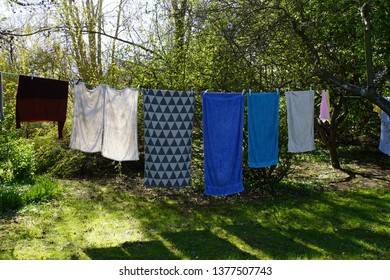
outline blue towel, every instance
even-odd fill
[[[243,191],[242,174],[242,153],[243,131],[244,107],[244,96],[240,93],[205,93],[202,98],[203,116],[204,159],[205,194],[219,196],[233,194]]]
[[[249,167],[256,168],[260,168],[278,164],[278,120],[279,98],[279,93],[253,93],[248,95],[247,99],[248,113],[248,153]]]

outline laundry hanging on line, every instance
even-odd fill
[[[244,96],[240,93],[205,93],[202,95],[203,119],[204,170],[205,195],[222,196],[238,193],[244,190],[242,174],[242,155],[243,133],[244,107]]]
[[[3,93],[2,78],[2,74],[0,71],[0,121],[3,121],[4,119],[4,110]]]
[[[103,144],[109,140],[104,140],[106,130],[105,126],[108,127],[118,122],[116,117],[112,117],[112,121],[110,125],[105,123],[107,111],[105,110],[108,108],[106,103],[108,99],[106,99],[108,92],[111,88],[104,85],[99,86],[93,90],[88,90],[85,88],[85,84],[81,83],[82,87],[78,90],[77,83],[75,86],[75,105],[74,118],[77,116],[84,115],[84,119],[82,118],[77,121],[73,120],[74,124],[72,127],[71,144],[70,143],[71,148],[82,150],[88,152],[102,152],[102,155],[115,160],[122,161],[123,157],[122,158],[111,156],[103,153],[104,147],[118,147],[118,144],[107,145]],[[149,154],[147,153],[148,145],[145,144],[145,158],[149,155],[149,161],[145,160],[145,185],[156,186],[170,187],[187,186],[191,184],[190,177],[191,147],[192,135],[194,104],[192,104],[191,114],[190,118],[192,119],[191,124],[186,130],[187,130],[185,137],[189,136],[189,142],[182,139],[181,143],[185,143],[186,148],[182,147],[176,150],[176,152],[172,149],[168,150],[166,145],[171,145],[176,138],[165,141],[162,145],[166,149],[160,149],[159,151],[151,149]],[[209,141],[213,136],[208,136],[204,134],[205,162],[205,193],[211,195],[226,195],[236,193],[243,190],[242,178],[242,152],[235,154],[236,158],[232,161],[230,157],[230,162],[234,162],[240,166],[238,169],[232,168],[234,176],[229,179],[234,184],[224,184],[223,181],[224,176],[218,177],[218,173],[206,172],[211,170],[210,168],[206,168],[207,164],[211,165],[218,161],[219,153],[215,153],[214,151],[209,152],[209,156],[206,156],[207,145],[211,146]],[[156,110],[157,114],[154,112],[149,112],[147,116],[144,113],[145,131],[145,143],[147,139],[155,146],[160,137],[155,137],[156,128],[164,122],[164,118],[166,119],[173,114],[174,115],[177,113],[175,107],[179,107],[181,106],[180,102],[176,103],[165,103],[170,105],[168,115],[162,117],[161,113],[158,108],[157,104],[160,100],[164,106],[163,98],[158,98],[150,102],[152,105],[152,110]],[[267,151],[274,155],[272,160],[266,160],[264,155],[260,155],[260,159],[263,156],[262,160],[254,159],[254,164],[250,163],[250,167],[255,167],[259,168],[275,164],[277,164],[277,129],[276,132],[276,141],[270,141],[266,142],[265,138],[262,146],[264,147],[264,144],[273,144],[272,148],[262,149]],[[173,92],[178,95],[183,94],[182,92],[173,91],[155,91],[143,90],[144,96],[144,101],[149,92],[153,92],[154,95],[168,96],[169,92]],[[269,126],[268,129],[277,127],[278,118],[276,114],[276,118],[272,121],[264,119],[262,122],[264,127]],[[302,105],[313,109],[313,122],[314,120],[314,93],[313,91],[312,98],[302,102],[310,101],[309,104]],[[182,161],[175,166],[170,164],[167,164],[173,154],[177,155],[176,159]],[[87,119],[86,115],[95,121],[100,120],[100,125],[95,123],[86,125],[85,120]],[[92,100],[78,100],[78,91],[80,91],[79,96],[96,96]],[[206,115],[210,115],[213,113],[207,113],[203,107],[204,120],[203,118],[204,126],[208,121]],[[240,96],[244,101],[244,92],[242,93],[228,93],[228,95],[235,96],[233,95]],[[133,135],[137,140],[137,123],[133,124],[134,129],[129,129],[135,131]],[[163,125],[167,129],[171,130],[175,122],[173,122]],[[114,113],[119,105],[115,105],[112,101],[111,108],[111,112]],[[277,100],[277,105],[274,106],[274,112],[278,112],[279,94]],[[146,130],[148,120],[151,126],[149,130],[149,137],[146,133],[147,129]],[[226,160],[220,161],[219,162],[224,164],[229,161],[229,155],[227,155]],[[116,96],[122,92],[113,90],[113,96]],[[249,109],[250,99],[250,94],[248,95],[248,114],[251,109]],[[113,136],[110,139],[115,141],[122,138]],[[256,144],[249,146],[253,147],[253,151],[260,146]],[[209,94],[203,94],[202,100],[206,103],[205,98]],[[88,131],[88,130],[93,132],[84,133],[89,135],[82,135],[81,131]],[[134,160],[138,159],[138,150],[135,151],[136,156],[137,157],[129,160]],[[289,104],[289,93],[286,93],[287,104]],[[225,94],[217,93],[208,93],[216,96]],[[185,164],[181,164],[185,161],[183,154],[188,156]],[[181,170],[180,177],[178,172],[181,167],[185,167],[185,170]],[[78,111],[76,103],[78,102],[85,105],[80,105]],[[261,113],[268,116],[273,115],[262,111]],[[169,135],[170,131],[166,130],[164,135]],[[194,103],[194,97],[192,92],[190,95]],[[145,105],[148,102],[144,102],[144,111],[147,112]],[[132,141],[136,147],[137,149],[137,141]],[[250,135],[255,136],[249,132],[251,129],[249,125],[248,131]],[[136,104],[138,101],[138,97],[136,100],[131,104]],[[121,101],[115,104],[126,104]],[[97,95],[104,98],[96,98]],[[98,114],[99,108],[103,108]],[[93,95],[97,92],[100,92],[100,94]],[[147,165],[146,162],[150,163],[153,165]],[[241,133],[244,125],[242,123]],[[216,114],[218,118],[221,114]],[[225,131],[228,135],[230,131]],[[248,158],[253,157],[248,154]],[[314,145],[314,136],[313,138],[313,147]],[[303,92],[294,92],[297,93],[305,93]],[[120,154],[124,154],[123,150]],[[225,171],[225,173],[233,174]],[[130,107],[128,105],[123,107]],[[242,146],[242,139],[241,141],[241,148]],[[135,96],[139,96],[136,93]],[[117,100],[117,97],[113,98]],[[242,109],[244,106],[242,103]],[[210,126],[212,126],[212,120]],[[221,140],[224,137],[220,137]],[[269,141],[272,138],[268,138]],[[214,149],[216,146],[214,143]],[[176,172],[171,171],[176,170]]]
[[[131,161],[139,159],[138,150],[137,127],[138,89],[134,89],[126,88],[122,90],[116,90],[104,85],[100,85],[92,90],[87,89],[83,83],[75,85],[74,104],[74,109],[70,144],[70,148],[90,153],[97,152],[101,152],[104,157],[121,162],[122,161]]]
[[[195,99],[193,93],[167,90],[143,90],[144,104],[144,145],[145,161],[144,184],[151,187],[183,187],[191,185],[191,178],[190,173],[192,150],[192,133],[194,113],[194,105]]]
[[[102,155],[107,158],[118,161],[132,161],[139,160],[138,146],[137,127],[138,94],[138,89],[131,88],[126,88],[122,90],[115,90],[105,85],[104,119],[103,132]]]
[[[248,165],[252,168],[260,168],[278,164],[278,126],[279,104],[279,95],[278,91],[273,93],[250,93],[247,95],[248,119]]]
[[[330,119],[329,108],[330,104],[329,103],[329,96],[328,91],[322,89],[321,94],[320,112],[320,116],[319,116],[321,121],[324,122],[328,121],[328,123]]]
[[[19,75],[19,79],[16,100],[16,127],[21,129],[21,122],[37,122],[54,121],[58,122],[58,138],[62,139],[62,133],[66,118],[68,95],[68,81],[65,81]]]
[[[103,87],[99,85],[95,88],[91,90],[87,89],[83,83],[75,84],[74,97],[74,102],[72,126],[70,141],[70,148],[89,153],[101,152],[103,131],[103,116],[104,98]]]
[[[288,152],[293,153],[307,152],[310,151],[315,150],[314,135],[314,93],[313,89],[308,91],[291,91],[285,93],[286,101],[287,113],[288,135]]]
[[[390,116],[388,115],[383,111],[381,111],[381,119],[380,138],[379,149],[381,152],[390,156]],[[384,97],[389,101],[390,101],[390,97]]]

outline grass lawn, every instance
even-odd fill
[[[390,259],[390,158],[372,150],[349,148],[341,151],[343,171],[331,169],[324,151],[301,155],[290,175],[274,188],[272,194],[256,190],[246,190],[241,194],[224,197],[210,197],[203,195],[202,190],[193,188],[175,189],[147,188],[142,186],[142,180],[121,178],[100,180],[59,180],[64,189],[63,196],[59,199],[44,203],[30,205],[15,213],[0,216],[0,259],[207,259]]]

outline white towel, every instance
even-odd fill
[[[379,150],[384,153],[388,155],[390,155],[390,117],[383,111],[381,111],[381,132],[380,137]],[[390,101],[390,97],[386,97],[387,100]]]
[[[288,137],[288,152],[295,153],[311,151],[315,149],[314,138],[314,91],[310,90],[311,91],[303,91],[285,92],[286,99],[287,111]]]
[[[75,84],[73,117],[70,144],[70,148],[92,153],[95,152],[100,152],[102,147],[103,123],[104,87],[99,86],[92,90],[88,90],[83,83],[81,83],[76,85]]]
[[[102,151],[102,155],[107,158],[118,161],[125,161],[138,160],[137,124],[138,90],[134,89],[126,88],[122,90],[115,90],[105,85],[104,123],[103,146]]]

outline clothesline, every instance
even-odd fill
[[[80,78],[77,79],[72,79],[68,80],[70,84],[74,86],[75,85],[81,83],[88,86],[92,86],[96,87],[98,85],[87,82],[83,82]],[[189,92],[194,94],[201,95],[205,93],[217,93],[215,94],[222,93],[240,93],[238,92],[228,92],[224,91],[220,92],[208,92],[208,88],[204,91],[195,92],[192,88]],[[266,91],[253,91],[250,89],[247,90],[243,89],[242,94],[245,95],[255,93],[262,93]],[[11,72],[4,72],[0,71],[3,74],[8,75],[17,76],[24,75],[22,74]],[[275,92],[279,93],[280,96],[284,96],[285,92],[286,92],[294,91],[289,89],[287,91],[283,92],[280,91],[278,87],[277,89],[276,87]],[[140,86],[136,87],[142,95],[142,90],[144,89],[149,90],[149,88],[142,88]],[[32,80],[35,76],[36,72],[34,69],[30,74]],[[312,86],[311,88],[310,86],[310,91],[313,90]],[[108,86],[110,85],[102,84],[100,85],[104,85]],[[41,77],[36,77],[39,78],[43,78]],[[47,79],[49,78],[44,78]]]
[[[16,76],[20,76],[25,74],[21,74],[12,72],[6,72],[0,71],[0,73],[7,75]],[[72,79],[68,80],[68,82],[73,85],[74,85],[82,80],[80,79]],[[35,70],[31,72],[30,75],[32,79],[34,78],[36,73]],[[93,86],[95,86],[95,84],[84,82],[82,82],[86,85]],[[36,77],[39,78],[44,78],[42,77]],[[45,78],[43,79],[47,79],[49,78]],[[27,76],[29,75],[24,75]],[[59,80],[61,79],[56,79]]]

